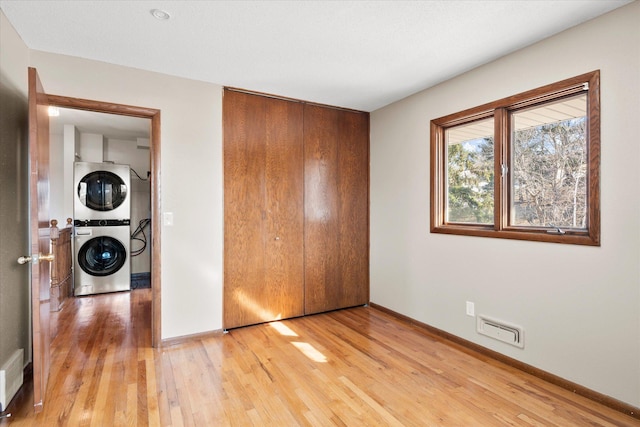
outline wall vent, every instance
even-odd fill
[[[495,319],[487,317],[483,315],[479,315],[477,318],[477,332],[495,339],[502,341],[520,348],[524,348],[524,332],[522,327],[511,324]]]
[[[11,400],[23,384],[24,356],[24,349],[17,349],[5,364],[0,369],[0,412],[4,411]]]

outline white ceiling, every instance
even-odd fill
[[[29,48],[123,65],[198,80],[366,111],[372,111],[542,39],[628,3],[624,0],[417,1],[58,1],[0,0],[0,7]],[[159,21],[149,13],[152,8],[164,9],[172,16],[169,21]]]

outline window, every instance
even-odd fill
[[[590,245],[600,245],[599,167],[600,157],[599,70],[431,121],[431,232]]]

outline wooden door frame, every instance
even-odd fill
[[[158,349],[161,345],[161,229],[161,191],[160,187],[161,167],[161,125],[161,112],[157,109],[105,102],[47,94],[48,105],[66,108],[105,113],[151,119],[150,129],[151,195],[151,228],[152,232],[151,259],[151,287],[152,293],[151,320],[152,346]]]

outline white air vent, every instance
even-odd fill
[[[23,349],[17,349],[5,364],[0,369],[0,412],[5,410],[11,400],[23,384],[23,371],[24,367],[23,363],[24,351]]]
[[[522,327],[507,323],[500,320],[493,319],[482,315],[477,316],[477,332],[479,333],[507,343],[522,348],[524,347],[524,332]]]

